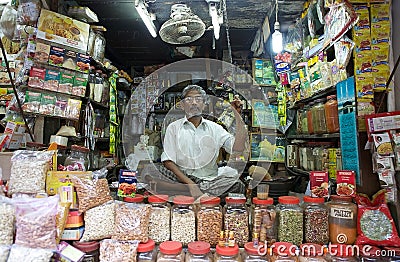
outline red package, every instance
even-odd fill
[[[329,197],[329,183],[328,172],[322,171],[311,171],[310,174],[310,182],[311,196],[320,198],[323,197]]]
[[[336,191],[337,195],[342,196],[354,196],[356,192],[355,173],[354,171],[342,170],[341,171],[337,171],[337,186]]]
[[[356,195],[355,199],[358,206],[358,217],[357,230],[358,234],[356,242],[357,245],[364,245],[385,246],[400,247],[400,240],[392,217],[386,202],[385,196],[386,190],[380,190],[373,196],[371,201],[368,196],[361,194]]]

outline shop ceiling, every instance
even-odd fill
[[[133,67],[140,72],[140,67],[157,64],[170,63],[187,57],[176,52],[177,45],[168,44],[162,41],[159,35],[155,38],[151,36],[141,19],[134,6],[134,0],[129,1],[125,0],[78,0],[77,3],[82,6],[87,6],[99,16],[99,25],[103,25],[108,30],[105,34],[107,40],[106,57],[113,61],[116,65],[125,68]],[[184,45],[197,47],[194,57],[203,57],[222,58],[222,49],[226,50],[228,45],[226,34],[226,27],[228,23],[229,37],[233,57],[239,57],[247,56],[257,30],[261,27],[266,17],[270,17],[271,30],[273,30],[273,23],[275,19],[275,0],[226,0],[226,6],[227,22],[225,18],[221,28],[221,38],[213,45],[213,28],[207,29],[212,25],[207,2],[203,0],[175,0],[147,0],[149,7],[156,15],[155,25],[158,31],[164,22],[170,19],[171,5],[179,3],[185,4],[206,24],[206,30],[203,36],[194,42]],[[283,31],[300,17],[305,0],[279,0],[278,17]]]

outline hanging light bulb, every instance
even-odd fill
[[[280,25],[278,21],[278,0],[276,0],[276,7],[275,5],[276,13],[276,20],[274,26],[274,32],[272,35],[272,49],[274,53],[280,53],[283,49],[283,37],[281,32],[280,31]]]

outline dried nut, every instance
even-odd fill
[[[171,224],[171,240],[174,241],[178,241],[182,243],[184,245],[186,245],[191,242],[195,241],[196,235],[195,218],[195,214],[193,210],[187,210],[183,212],[172,211]]]
[[[310,243],[314,243],[323,245],[329,242],[329,233],[328,214],[328,210],[324,209],[305,209],[304,214],[304,231],[305,242]]]
[[[102,205],[92,208],[85,212],[84,218],[85,224],[85,230],[83,235],[80,241],[90,241],[103,239],[111,237],[114,232],[115,216],[115,205],[113,200]]]
[[[151,207],[149,223],[149,237],[157,243],[162,243],[160,242],[168,241],[170,238],[170,208],[167,206],[158,206],[156,205]]]
[[[47,249],[33,248],[26,247],[19,245],[14,245],[12,246],[7,262],[22,262],[20,261],[29,262],[49,262],[52,256],[53,256],[53,252],[52,251]]]
[[[100,242],[100,262],[117,261],[132,262],[136,262],[138,241],[119,241],[111,239],[106,239]]]
[[[47,161],[18,160],[20,161],[13,161],[11,168],[11,173],[9,185],[9,194],[11,195],[15,193],[37,193],[44,192],[45,188],[45,183],[47,171],[49,170],[49,162]]]
[[[248,242],[249,233],[248,224],[248,215],[247,211],[231,210],[233,211],[228,211],[225,213],[224,228],[225,230],[234,231],[234,236],[236,241],[239,246],[244,246],[244,244]]]
[[[197,219],[198,219],[197,226],[197,241],[204,241],[210,243],[211,247],[217,245],[219,238],[219,234],[222,228],[222,218],[223,218],[221,210],[213,210],[202,209],[198,212]]]
[[[9,204],[4,203],[0,203],[0,245],[10,245],[13,243],[14,221],[15,223],[15,207]]]

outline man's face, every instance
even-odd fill
[[[182,100],[182,104],[185,112],[188,119],[195,116],[200,116],[202,112],[205,107],[204,99],[201,94],[198,91],[192,90],[187,93],[185,98]]]

